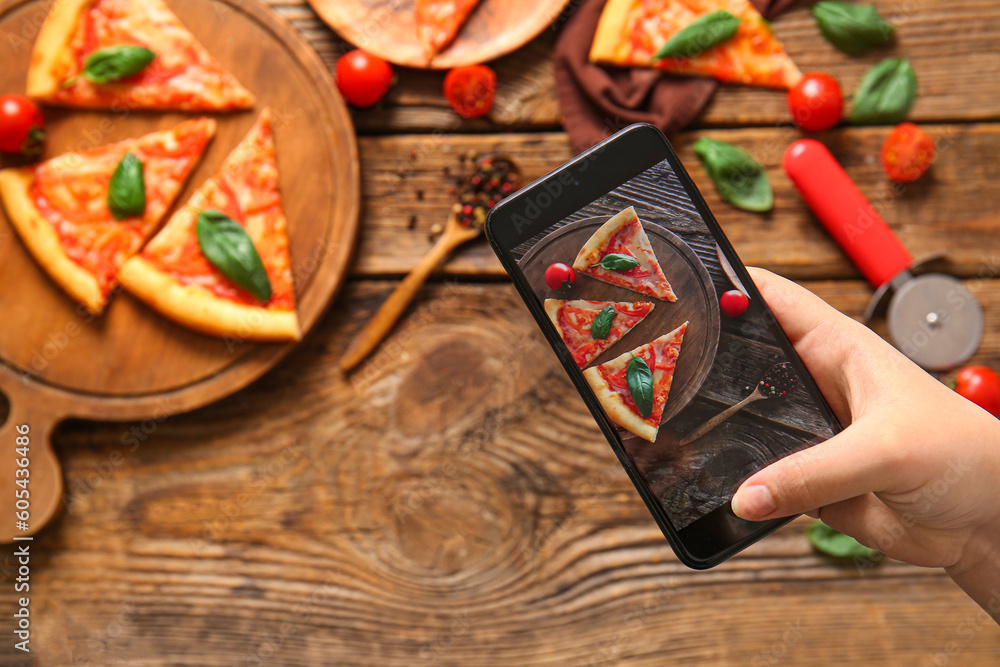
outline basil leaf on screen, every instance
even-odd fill
[[[595,266],[599,266],[607,270],[624,271],[631,269],[637,266],[638,262],[635,258],[628,255],[617,253],[609,253],[603,257]]]
[[[631,395],[637,406],[642,417],[650,417],[653,407],[653,375],[645,360],[633,354],[626,370],[626,380]]]
[[[590,332],[593,339],[607,339],[610,333],[610,329],[616,314],[614,306],[609,305],[602,309],[592,322],[590,328]]]

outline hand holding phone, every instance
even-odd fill
[[[825,443],[793,454],[756,473],[744,482],[731,502],[739,516],[759,521],[806,511],[891,558],[926,567],[941,567],[999,623],[1000,609],[1000,493],[995,482],[1000,474],[1000,420],[931,376],[865,326],[844,315],[807,290],[770,272],[751,268],[753,279],[836,413],[849,427]],[[859,568],[875,566],[873,561],[856,562]]]
[[[505,200],[492,210],[485,229],[492,245],[659,526],[683,562],[698,569],[716,565],[789,519],[749,522],[734,515],[730,502],[738,484],[773,461],[830,438],[841,428],[664,136],[649,125],[630,127]],[[746,310],[720,308],[721,296],[734,290],[747,298]]]

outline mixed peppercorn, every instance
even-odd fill
[[[759,383],[759,390],[766,398],[785,397],[797,381],[790,363],[786,362],[772,366]],[[750,391],[751,387],[747,386],[745,390]]]
[[[496,157],[488,157],[479,161],[458,192],[458,200],[453,207],[453,211],[458,217],[460,223],[467,226],[484,224],[488,211],[502,199],[520,187],[520,177],[518,169],[510,159]]]

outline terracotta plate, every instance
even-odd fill
[[[419,68],[444,69],[489,61],[516,50],[534,38],[561,15],[571,0],[483,0],[472,13],[452,44],[429,62],[417,37],[413,0],[308,0],[320,17],[346,40],[356,46],[398,65]]]

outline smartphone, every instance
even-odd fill
[[[497,204],[484,225],[491,245],[676,555],[687,566],[702,570],[717,565],[792,519],[747,522],[732,513],[731,499],[738,486],[753,473],[783,457],[832,437],[842,428],[664,135],[649,124],[630,126]]]

